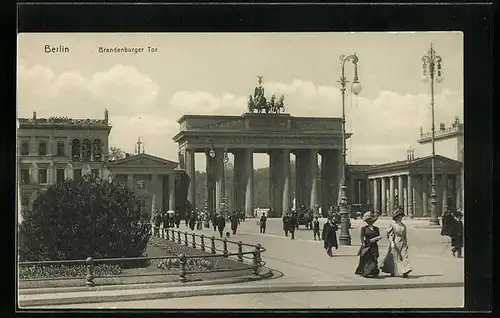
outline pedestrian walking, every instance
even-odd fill
[[[455,256],[459,258],[462,258],[463,239],[463,235],[464,229],[462,218],[464,214],[460,211],[456,211],[455,213],[455,217],[452,224],[451,231],[451,238],[452,252],[453,256]]]
[[[444,236],[451,236],[452,230],[453,230],[454,222],[455,221],[454,216],[452,213],[451,209],[447,207],[445,212],[443,213],[442,218],[442,224],[441,235]]]
[[[358,266],[355,271],[355,273],[364,277],[377,277],[380,272],[378,265],[379,250],[377,242],[381,239],[379,228],[373,224],[378,220],[370,210],[363,215],[363,221],[368,225],[362,226],[360,233],[361,245],[357,255],[359,256],[359,261]]]
[[[237,213],[233,213],[230,217],[231,228],[233,235],[236,235],[237,228],[239,223],[239,217]]]
[[[190,231],[194,231],[197,218],[196,212],[195,211],[191,211],[189,221],[189,228],[192,230]]]
[[[290,216],[289,213],[286,213],[283,217],[282,219],[283,227],[284,232],[286,237],[288,237],[289,227],[289,220]]]
[[[298,225],[297,218],[295,214],[291,214],[289,217],[288,224],[289,224],[288,229],[291,235],[291,239],[295,239],[295,231],[298,227]]]
[[[324,248],[327,254],[331,257],[333,256],[332,251],[332,247],[334,247],[338,250],[338,244],[336,234],[337,229],[338,231],[338,227],[333,219],[329,218],[323,227],[321,238],[324,242]],[[319,220],[318,222],[318,228],[319,226]]]
[[[320,234],[320,227],[318,217],[315,217],[315,218],[312,225],[313,232],[314,238],[315,241],[317,236],[318,240],[321,239]]]
[[[179,210],[179,208],[177,207],[174,212],[174,216],[175,224],[176,228],[179,228],[181,220],[181,216]]]
[[[223,236],[223,232],[226,224],[226,220],[224,216],[221,214],[220,214],[217,216],[216,223],[221,239]]]
[[[260,224],[260,233],[263,234],[265,233],[266,228],[267,218],[264,212],[261,217],[259,222]]]
[[[405,214],[402,209],[398,209],[393,216],[394,223],[391,224],[387,233],[388,238],[390,243],[386,257],[384,259],[381,269],[384,273],[388,273],[392,276],[401,276],[407,278],[412,269],[408,259],[408,252],[407,229],[402,220]]]
[[[215,213],[213,213],[212,218],[212,224],[214,231],[217,231],[218,217],[219,216]]]

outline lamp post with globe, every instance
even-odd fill
[[[430,201],[431,205],[431,212],[430,225],[438,225],[440,224],[437,212],[437,199],[435,175],[435,123],[434,114],[435,110],[434,99],[434,82],[440,83],[443,80],[441,66],[442,58],[437,55],[431,42],[431,45],[427,55],[422,56],[423,68],[423,81],[425,82],[430,79],[431,87],[431,141],[432,145],[431,178],[431,197]]]
[[[350,224],[348,206],[346,179],[347,178],[346,163],[346,137],[345,102],[346,88],[348,81],[345,75],[345,66],[346,62],[351,61],[354,66],[354,76],[351,88],[351,90],[356,96],[360,93],[362,88],[358,76],[358,63],[359,59],[356,54],[346,56],[344,55],[340,55],[341,67],[341,76],[339,81],[341,85],[342,105],[342,158],[343,156],[342,165],[342,173],[340,198],[339,207],[339,213],[341,216],[341,232],[339,238],[339,243],[342,245],[351,245],[351,237],[349,232]]]
[[[208,185],[212,185],[213,179],[213,170],[212,172],[213,166],[213,161],[216,155],[215,149],[214,148],[213,141],[211,141],[211,147],[208,153],[210,159],[209,160],[209,165],[211,168],[206,171],[211,170],[210,174],[207,174],[207,178],[211,177],[210,178],[208,182]],[[210,196],[211,196],[210,200],[207,201],[211,203],[209,209],[211,212],[210,218],[212,219],[216,211],[215,207],[215,203],[216,201],[214,195],[214,191],[208,191]]]

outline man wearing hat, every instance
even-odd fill
[[[324,224],[321,237],[324,242],[324,248],[327,254],[327,255],[332,256],[332,247],[338,248],[337,238],[336,235],[336,231],[338,230],[338,226],[337,226],[332,218],[329,218],[327,222]]]
[[[457,256],[458,258],[462,258],[463,236],[464,228],[462,220],[463,214],[461,211],[456,211],[454,214],[455,219],[453,223],[453,226],[451,232],[451,240],[452,250],[453,256]]]

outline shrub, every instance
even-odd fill
[[[135,257],[141,256],[145,249],[150,236],[150,224],[140,220],[140,211],[136,208],[134,194],[122,183],[110,182],[91,178],[87,176],[80,181],[69,180],[50,186],[47,190],[40,193],[33,204],[33,209],[22,214],[23,220],[19,227],[19,261],[31,261],[85,259],[90,256],[96,258]]]
[[[49,265],[37,264],[36,265],[22,266],[19,267],[19,279],[35,279],[46,278],[69,277],[80,277],[85,276],[87,272],[85,264],[73,265],[67,265],[63,264],[57,265],[53,264]],[[119,265],[101,264],[95,264],[93,267],[93,275],[96,276],[103,277],[122,274],[122,270]]]
[[[187,259],[186,268],[187,271],[198,271],[207,270],[205,271],[211,270],[215,268],[216,263],[214,258],[204,258],[200,257],[198,258],[193,258]],[[167,259],[161,260],[156,264],[157,268],[167,270],[180,268],[180,260],[177,258],[173,259]]]

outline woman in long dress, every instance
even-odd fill
[[[402,222],[405,213],[401,210],[398,210],[393,216],[394,223],[390,227],[387,234],[390,243],[388,252],[381,267],[382,272],[391,274],[391,276],[399,276],[408,277],[408,275],[412,270],[410,262],[409,264],[408,255],[407,232],[406,227]]]
[[[366,212],[363,217],[363,221],[368,224],[361,228],[361,245],[358,253],[359,257],[359,263],[355,273],[364,277],[377,277],[379,274],[378,263],[379,251],[377,242],[380,238],[379,228],[373,225],[377,219],[372,212]]]

